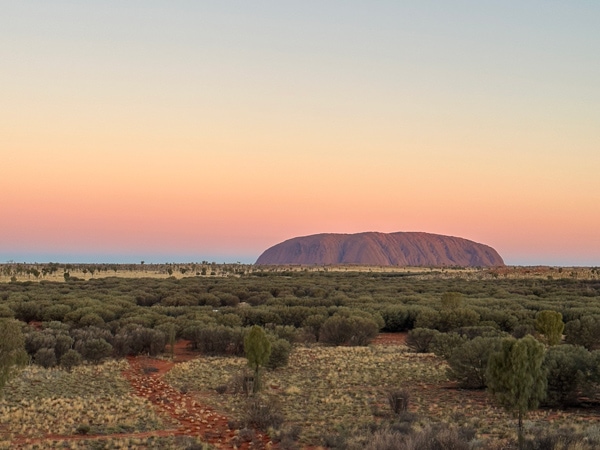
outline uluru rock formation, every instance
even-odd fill
[[[354,234],[321,234],[292,238],[276,245],[263,252],[255,263],[259,265],[277,265],[294,264],[317,265],[341,265],[346,264],[388,266],[457,266],[490,267],[503,266],[504,262],[500,255],[491,247],[462,238],[419,232],[403,232],[389,233],[365,232]]]

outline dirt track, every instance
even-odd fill
[[[92,441],[117,439],[180,436],[192,436],[221,449],[265,449],[274,448],[268,436],[257,432],[252,442],[241,442],[236,431],[229,428],[229,420],[225,415],[218,413],[215,409],[201,403],[193,393],[181,393],[163,380],[163,376],[170,371],[175,364],[186,361],[198,356],[187,349],[187,342],[181,340],[175,347],[175,357],[173,361],[140,356],[126,358],[130,366],[122,373],[130,384],[135,395],[142,397],[150,401],[158,411],[165,413],[175,424],[173,428],[148,432],[93,435],[47,435],[42,438],[28,438],[22,435],[12,441],[11,448],[22,448],[34,445],[41,446],[52,441]]]

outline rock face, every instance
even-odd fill
[[[461,238],[418,232],[402,232],[390,233],[366,232],[355,234],[319,234],[289,239],[270,248],[263,252],[255,263],[259,265],[283,265],[287,264],[328,265],[350,264],[363,265],[392,266],[459,266],[492,267],[505,265],[503,260],[497,252],[489,246]]]

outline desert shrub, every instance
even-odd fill
[[[34,362],[39,365],[43,367],[48,368],[56,366],[57,360],[55,352],[53,348],[41,348],[34,354]]]
[[[222,314],[217,316],[217,324],[233,328],[237,327],[241,327],[243,323],[241,318],[236,314],[231,313]]]
[[[492,323],[501,330],[507,332],[512,332],[518,324],[518,319],[514,315],[507,311],[500,310],[487,308],[474,308],[480,315],[481,322],[487,322]]]
[[[381,316],[383,317],[385,324],[382,331],[389,332],[398,332],[407,330],[412,328],[413,323],[411,323],[411,319],[407,308],[403,306],[389,306],[381,310]]]
[[[14,312],[11,308],[4,304],[0,304],[0,318],[14,318],[15,313]]]
[[[24,322],[38,321],[42,320],[41,310],[41,306],[38,302],[30,301],[21,301],[12,307],[14,314],[15,318]]]
[[[331,317],[324,322],[320,330],[320,342],[333,345],[340,345],[344,344],[354,346],[363,346],[368,344],[377,334],[379,329],[377,324],[374,320],[355,316],[345,317],[337,315]]]
[[[244,421],[247,426],[265,431],[270,428],[279,429],[284,421],[284,416],[280,405],[275,398],[266,398],[259,396],[252,396],[246,404],[244,412]]]
[[[549,348],[545,355],[543,366],[547,372],[547,392],[546,403],[550,405],[559,405],[563,406],[576,404],[578,396],[589,378],[589,374],[593,366],[593,362],[592,357],[589,351],[582,347],[569,345],[561,345]]]
[[[56,339],[54,348],[57,358],[60,359],[68,350],[72,348],[74,341],[69,335],[61,333],[57,335],[55,339]]]
[[[463,436],[456,427],[451,427],[445,424],[436,424],[426,426],[423,430],[410,436],[405,445],[404,450],[470,450],[468,438]]]
[[[445,292],[441,297],[441,305],[443,309],[457,309],[462,305],[463,301],[463,297],[462,293],[456,292]]]
[[[535,326],[532,324],[520,324],[516,326],[515,326],[511,334],[514,338],[519,339],[524,337],[528,335],[534,335],[535,333]]]
[[[25,348],[28,354],[33,355],[39,350],[43,348],[54,348],[56,344],[56,338],[51,332],[45,331],[31,331],[25,335]]]
[[[71,329],[70,334],[76,342],[80,341],[92,339],[104,339],[108,342],[111,342],[113,338],[113,334],[108,329],[91,326],[88,327]]]
[[[253,392],[254,384],[254,374],[247,369],[243,369],[233,376],[229,382],[226,389],[234,394],[243,394],[247,396]]]
[[[42,312],[42,317],[44,321],[63,321],[66,314],[68,314],[71,310],[71,306],[64,304],[55,304],[57,305],[52,305],[46,308]]]
[[[60,361],[60,365],[64,368],[69,371],[74,367],[80,365],[82,362],[82,357],[76,350],[70,349],[61,356]]]
[[[90,425],[88,424],[81,424],[76,427],[76,433],[81,435],[85,435],[89,433],[91,429]]]
[[[271,353],[268,361],[266,367],[273,370],[277,368],[286,366],[288,364],[289,356],[292,346],[287,340],[283,339],[274,339],[271,343]]]
[[[87,327],[92,326],[101,328],[105,326],[105,322],[103,318],[98,314],[94,313],[86,314],[80,318],[78,323],[80,327]]]
[[[419,310],[414,323],[414,328],[438,329],[440,321],[440,312],[431,308],[425,307],[419,309]]]
[[[402,450],[406,448],[407,440],[407,436],[397,431],[388,429],[383,429],[375,432],[371,438],[370,438],[365,450]]]
[[[410,400],[410,392],[406,389],[397,389],[389,392],[387,396],[388,402],[393,413],[397,415],[406,412],[408,408]]]
[[[141,292],[135,295],[136,304],[140,306],[149,307],[155,305],[161,301],[161,296],[159,293],[151,292]]]
[[[479,314],[474,310],[467,308],[455,308],[453,309],[442,309],[439,314],[439,321],[436,327],[439,331],[446,332],[462,327],[476,326],[480,319]]]
[[[315,313],[312,308],[300,305],[288,306],[283,306],[278,304],[279,301],[274,301],[274,304],[269,306],[269,308],[273,313],[277,315],[278,319],[277,323],[286,326],[297,328],[301,327],[305,319],[310,315]],[[299,299],[295,299],[293,303],[297,302]]]
[[[435,335],[430,345],[430,350],[436,355],[445,359],[448,359],[454,350],[459,347],[467,341],[467,338],[457,333],[453,332],[447,333],[440,333]]]
[[[70,327],[68,324],[58,321],[50,321],[48,322],[43,322],[42,325],[43,330],[48,330],[54,333],[64,333],[68,334]]]
[[[415,328],[409,332],[407,336],[406,343],[407,347],[412,351],[418,353],[426,353],[430,351],[430,347],[433,341],[434,337],[441,333],[437,330],[430,329],[424,328]]]
[[[291,344],[296,342],[298,331],[296,327],[288,325],[273,325],[265,328],[269,331],[268,332],[273,335],[280,339],[283,339],[287,341]]]
[[[96,363],[100,362],[104,358],[111,356],[113,349],[112,345],[105,340],[100,338],[101,339],[93,339],[76,342],[75,348],[82,356],[86,360]]]
[[[550,429],[547,427],[536,427],[529,430],[529,436],[523,441],[523,450],[591,450],[600,448],[600,439],[597,433],[588,433],[585,431],[577,431],[571,428],[562,427],[558,429]]]
[[[281,324],[280,317],[276,313],[269,309],[265,307],[261,307],[259,308],[245,308],[239,311],[240,316],[243,320],[244,326],[252,326],[256,325],[264,327],[268,324]]]
[[[454,332],[470,340],[471,340],[477,337],[508,337],[509,335],[505,332],[494,326],[488,325],[481,325],[463,327],[457,328]]]
[[[486,338],[478,337],[474,339],[466,342],[455,350],[450,356],[448,360],[449,367],[448,372],[448,376],[452,379],[458,381],[461,387],[471,389],[481,389],[486,387],[486,370],[489,358],[492,353],[500,350],[502,343],[502,338]]]
[[[565,325],[562,319],[562,314],[558,312],[550,310],[544,310],[537,313],[536,316],[535,329],[543,336],[544,340],[548,345],[552,346],[556,345],[560,342]]]
[[[155,356],[164,350],[166,343],[166,339],[165,334],[161,331],[140,326],[129,326],[119,331],[115,337],[114,342],[115,352],[121,356],[130,355],[147,354],[151,356]]]
[[[317,314],[308,316],[303,322],[302,325],[304,329],[311,333],[314,337],[316,341],[319,341],[320,335],[320,330],[323,324],[328,318],[326,315],[315,315]]]
[[[567,322],[565,326],[566,342],[575,345],[580,345],[591,351],[593,350],[600,349],[600,316],[584,316],[579,319]]]
[[[224,293],[221,292],[214,294],[218,297],[220,301],[220,305],[226,307],[226,306],[230,307],[234,307],[238,305],[240,301],[238,297],[236,295],[229,293]]]
[[[245,333],[243,329],[239,328],[232,328],[224,326],[208,326],[194,325],[183,330],[183,337],[190,340],[193,348],[209,355],[224,355],[228,354],[239,355],[243,355],[243,340]]]
[[[220,298],[211,293],[203,293],[197,296],[197,304],[201,306],[206,306],[219,307],[221,304]]]

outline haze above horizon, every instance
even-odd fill
[[[71,0],[0,2],[0,86],[0,262],[184,262],[189,261],[254,262],[263,250],[291,237],[322,233],[419,231],[461,237],[494,247],[509,265],[600,266],[600,2],[355,1],[250,2],[134,1],[75,2]]]

